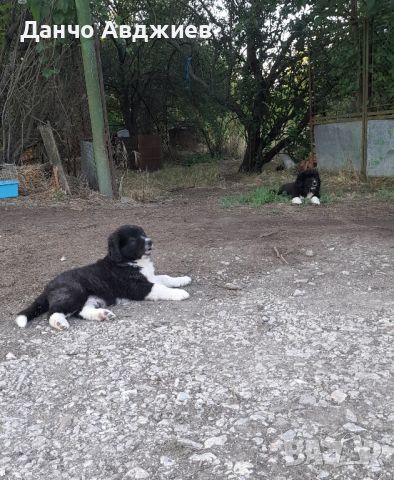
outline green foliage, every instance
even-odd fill
[[[259,187],[251,192],[244,194],[231,196],[227,196],[222,199],[222,205],[225,207],[230,207],[242,205],[248,205],[256,207],[269,203],[289,203],[289,198],[285,196],[276,194],[277,190],[262,186],[263,187]]]
[[[6,1],[5,3],[1,3],[0,6],[0,50],[2,46],[4,41],[4,36],[6,32],[9,25],[11,11],[12,9],[12,2],[10,1]]]
[[[361,88],[363,51],[362,46],[364,23],[364,18],[368,19],[370,62],[369,88],[370,92],[369,107],[375,109],[386,110],[394,107],[394,2],[390,0],[364,0],[356,3],[357,8],[352,10],[350,1],[343,3],[322,1],[317,3],[317,9],[320,13],[316,20],[313,32],[313,41],[311,45],[312,55],[312,66],[315,96],[315,113],[326,115],[346,115],[361,112]]]
[[[75,20],[75,2],[67,0],[28,0],[28,6],[34,19],[39,22],[50,22],[59,25],[68,23]]]
[[[206,0],[153,0],[149,2],[122,0],[113,1],[101,0],[91,3],[95,22],[102,27],[107,19],[121,24],[168,25],[216,25],[215,35],[210,39],[159,39],[146,42],[112,38],[102,39],[102,62],[111,124],[123,124],[133,133],[161,133],[163,138],[174,125],[192,127],[206,144],[212,157],[222,155],[227,139],[234,133],[249,139],[255,169],[259,170],[277,144],[298,160],[305,158],[311,149],[307,123],[309,100],[308,57],[311,53],[314,103],[314,114],[330,115],[355,113],[360,110],[361,43],[363,17],[367,16],[370,22],[373,65],[371,69],[372,105],[394,105],[394,17],[391,0],[346,0],[342,3],[332,0],[291,0],[287,2],[275,0],[242,2]],[[75,20],[74,0],[27,0],[34,18],[40,22],[71,23]],[[43,62],[43,75],[47,78],[57,74],[56,67]],[[190,75],[185,74],[186,58],[191,58]]]
[[[28,0],[27,5],[34,20],[42,24],[49,24],[64,25],[74,23],[76,18],[75,2],[67,0]],[[54,38],[54,39],[42,40],[35,45],[35,49],[38,54],[38,61],[41,67],[41,74],[47,80],[59,74],[61,70],[59,65],[58,65],[60,58],[56,58],[56,53],[59,49],[59,56],[63,44],[67,43],[68,39]]]
[[[44,78],[48,79],[51,77],[60,73],[60,69],[58,68],[54,68],[44,67],[42,70],[42,74],[44,77]]]
[[[382,188],[377,191],[378,196],[384,199],[394,199],[394,187],[392,188]]]

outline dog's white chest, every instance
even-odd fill
[[[154,266],[150,258],[144,257],[131,264],[140,268],[140,270],[141,274],[145,276],[147,280],[153,283],[154,283],[154,276],[155,278],[154,270]]]

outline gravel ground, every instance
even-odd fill
[[[40,208],[18,202],[0,207],[1,304],[3,313],[0,323],[0,478],[29,480],[214,479],[372,479],[386,480],[394,478],[393,387],[394,238],[393,205],[376,202],[345,202],[320,208],[277,205],[254,210],[244,207],[229,210],[219,207],[220,192],[209,190],[180,194],[163,203],[145,206],[119,205],[71,205]],[[55,273],[94,260],[104,253],[107,234],[121,223],[140,223],[154,239],[158,273],[192,275],[191,298],[185,302],[137,303],[113,308],[118,318],[105,324],[71,319],[71,330],[59,333],[50,329],[45,319],[35,321],[23,332],[12,323],[15,312],[28,302]]]

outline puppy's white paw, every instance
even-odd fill
[[[53,313],[49,319],[49,325],[59,331],[68,329],[70,326],[64,314],[60,313]]]
[[[310,201],[311,201],[311,204],[318,205],[320,205],[320,201],[318,197],[314,196],[313,196]]]
[[[188,299],[190,296],[190,294],[186,291],[182,289],[174,288],[176,289],[172,289],[173,295],[173,297],[169,299],[172,300],[178,301]]]
[[[112,311],[106,309],[100,308],[97,309],[96,308],[93,317],[93,319],[99,321],[111,320],[117,317],[116,316]]]
[[[176,288],[170,288],[160,284],[154,284],[152,287],[151,292],[146,296],[146,300],[158,301],[159,300],[173,300],[175,301],[187,299],[190,295],[185,290]]]
[[[116,316],[112,311],[102,308],[97,308],[94,306],[87,304],[86,303],[84,307],[79,314],[81,317],[87,320],[97,321],[101,321],[110,320],[116,317]]]
[[[18,315],[15,320],[15,322],[19,328],[26,328],[27,324],[28,321],[26,316],[24,315]]]
[[[293,199],[292,197],[291,203],[297,205],[301,205],[302,203],[302,201],[300,197],[294,197]]]
[[[185,286],[191,283],[192,279],[188,276],[181,276],[183,277],[178,277],[174,278],[174,287],[180,287]]]

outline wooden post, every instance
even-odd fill
[[[50,123],[49,122],[45,125],[41,125],[38,127],[50,162],[52,164],[54,173],[55,181],[58,181],[61,188],[66,194],[71,195],[70,187],[69,186],[66,175],[64,171],[60,156]]]

